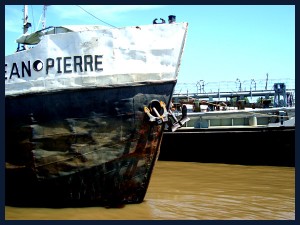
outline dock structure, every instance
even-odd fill
[[[289,86],[284,82],[274,82],[272,88],[267,89],[267,85],[263,88],[260,84],[259,89],[256,87],[256,83],[252,78],[250,85],[250,89],[242,89],[242,84],[239,80],[238,90],[234,91],[234,87],[226,85],[226,83],[234,83],[232,82],[228,82],[218,83],[214,82],[210,83],[206,83],[202,80],[196,84],[197,89],[195,90],[192,85],[186,86],[186,92],[183,91],[184,86],[179,83],[175,90],[173,97],[174,101],[177,102],[184,100],[188,101],[192,99],[198,100],[217,101],[223,101],[232,102],[233,99],[237,101],[242,100],[251,97],[257,98],[258,97],[266,102],[277,107],[295,106],[295,91],[294,82],[289,82]],[[207,87],[206,90],[211,90],[208,92],[204,90],[204,86],[210,86],[210,88]],[[255,83],[255,87],[253,88],[253,83]],[[245,80],[243,83],[248,83]]]
[[[189,93],[189,95],[185,94],[182,94],[174,93],[174,97],[177,98],[181,99],[189,97],[190,98],[204,99],[205,98],[225,98],[242,97],[240,96],[247,97],[258,97],[262,96],[266,97],[275,96],[276,94],[274,90],[258,90],[256,91],[248,91],[228,92],[218,92],[198,93]],[[289,95],[293,95],[294,91],[295,90],[286,90],[286,94]]]

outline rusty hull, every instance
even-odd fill
[[[130,203],[138,203],[143,202],[154,166],[158,157],[164,125],[152,123],[142,109],[154,99],[164,101],[169,107],[171,96],[175,83],[171,83],[141,86],[99,89],[89,89],[78,91],[67,91],[11,97],[6,97],[5,101],[6,133],[6,175],[6,205],[59,207],[91,205],[114,206]]]

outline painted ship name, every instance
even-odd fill
[[[25,61],[9,63],[5,63],[5,80],[11,79],[15,77],[19,78],[30,77],[32,73],[32,69],[37,72],[44,71],[47,76],[51,70],[51,72],[55,71],[55,74],[74,73],[84,72],[91,71],[95,71],[99,72],[103,71],[102,63],[103,55],[84,55],[82,56],[68,56],[64,57],[48,58],[44,61],[38,59],[33,61],[29,60],[30,61]]]

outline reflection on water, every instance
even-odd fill
[[[163,219],[172,220],[280,220],[295,220],[295,167],[247,166],[239,165],[217,164],[194,163],[188,162],[172,162],[158,161],[154,170],[144,202],[140,204],[127,205],[122,208],[110,208],[110,209],[99,207],[75,208],[52,209],[46,208],[31,208],[5,207],[5,216],[6,220],[55,220],[134,220],[138,219],[153,220],[159,220]]]

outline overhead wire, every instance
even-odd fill
[[[33,6],[31,5],[32,21],[33,26],[33,30],[35,30],[35,23],[34,19]]]
[[[94,15],[83,8],[81,6],[77,5],[75,5],[87,13],[95,18],[103,23],[104,23],[112,27],[116,28],[118,28],[102,20]]]

